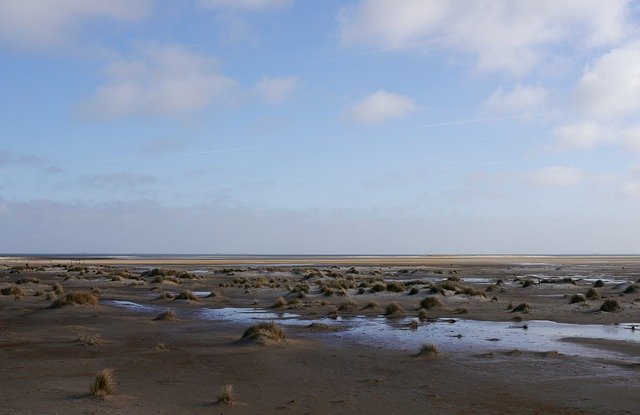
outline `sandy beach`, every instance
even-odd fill
[[[0,263],[0,365],[3,375],[0,384],[0,413],[23,414],[79,413],[93,414],[214,413],[237,414],[317,414],[334,413],[357,414],[419,413],[450,414],[635,414],[640,406],[638,394],[640,362],[640,285],[640,257],[537,256],[529,257],[435,256],[431,257],[375,257],[89,258],[3,257]],[[114,390],[101,396],[89,392],[98,370],[112,368]],[[283,337],[265,326],[246,333],[252,325],[272,322],[282,330]],[[232,384],[231,400],[226,401],[220,389]]]

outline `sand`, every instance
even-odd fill
[[[557,345],[575,345],[593,353],[569,353],[535,349],[504,350],[504,334],[497,332],[478,349],[465,332],[455,344],[437,344],[439,355],[416,358],[418,350],[390,342],[381,343],[351,336],[346,328],[351,316],[380,321],[387,305],[396,301],[405,311],[404,318],[390,318],[388,324],[410,336],[410,328],[404,326],[408,318],[417,318],[421,299],[435,294],[444,307],[426,310],[427,318],[498,322],[531,327],[532,335],[537,319],[576,324],[605,324],[627,330],[627,323],[639,322],[640,291],[623,292],[640,277],[640,260],[636,257],[451,257],[361,257],[189,259],[147,258],[117,259],[3,258],[0,264],[0,289],[18,287],[23,295],[0,295],[0,397],[0,413],[23,414],[77,413],[108,414],[194,413],[257,414],[287,413],[298,414],[344,413],[349,414],[429,413],[436,414],[604,414],[636,413],[639,407],[640,330],[629,330],[626,340],[578,337],[569,332]],[[299,320],[338,317],[331,325],[282,325],[286,340],[241,341],[242,334],[252,323],[202,318],[202,309],[256,308],[299,315]],[[52,309],[54,283],[59,283],[66,293],[93,290],[100,302],[96,305],[70,305]],[[117,382],[117,394],[100,399],[88,394],[97,370],[111,367]],[[485,297],[452,292],[429,294],[429,286],[447,278],[468,280],[456,284],[483,292]],[[602,298],[570,305],[570,295],[585,292],[600,277],[606,286],[597,289]],[[234,406],[217,401],[220,387],[232,383],[236,395]],[[370,292],[377,279],[401,284],[402,292]],[[327,296],[319,291],[322,280],[354,286]],[[198,293],[198,300],[157,299],[164,292],[178,293],[187,290]],[[606,299],[616,299],[623,309],[615,313],[599,312],[600,303]],[[183,275],[140,275],[153,267],[191,272]],[[152,307],[152,311],[113,306],[112,300],[125,300]],[[289,289],[308,283],[310,293],[299,300]],[[532,311],[526,313],[513,312],[508,306],[527,302]],[[165,310],[175,311],[177,319],[155,320]],[[280,296],[289,304],[272,309]],[[447,324],[422,321],[416,335],[428,324]],[[378,302],[378,307],[364,309],[369,302]],[[217,295],[205,298],[201,292],[211,291]],[[419,293],[407,295],[414,285]],[[407,285],[413,279],[423,283]],[[350,300],[354,305],[339,307]],[[526,279],[534,283],[524,288]]]

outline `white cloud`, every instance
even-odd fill
[[[153,46],[141,48],[137,57],[133,59],[114,62],[106,68],[106,83],[97,89],[93,98],[81,104],[80,108],[82,112],[94,117],[107,119],[135,115],[182,116],[202,109],[210,105],[227,103],[234,98],[236,85],[235,81],[219,72],[214,60],[208,57],[196,54],[173,44],[172,46]]]
[[[375,124],[403,117],[416,110],[418,106],[412,98],[399,94],[387,92],[383,90],[380,90],[370,95],[357,103],[346,108],[343,114],[346,119],[365,124]]]
[[[270,9],[284,8],[290,6],[293,2],[293,0],[199,0],[199,4],[205,7],[216,8],[220,8],[240,10],[260,11]]]
[[[554,133],[557,139],[557,148],[564,150],[576,148],[581,148],[585,149],[592,148],[602,143],[611,141],[613,137],[613,132],[607,127],[599,123],[592,121],[579,121],[565,124],[554,129]]]
[[[573,0],[557,1],[553,0],[523,1],[503,0],[481,1],[457,0],[405,0],[400,2],[393,0],[361,0],[356,5],[342,9],[338,17],[342,25],[341,36],[345,44],[372,44],[383,48],[402,49],[415,49],[450,48],[475,55],[480,70],[525,73],[542,60],[548,52],[549,47],[570,41],[575,46],[592,47],[610,44],[623,38],[629,31],[629,2],[625,0]]]
[[[577,106],[589,116],[601,119],[616,119],[623,118],[629,115],[637,115],[640,110],[640,41],[636,41],[619,48],[614,49],[600,57],[591,65],[587,67],[575,90],[574,96]]]
[[[289,77],[277,78],[263,77],[256,85],[254,88],[254,93],[267,102],[271,104],[276,104],[284,102],[292,96],[297,90],[299,83],[298,78],[291,76],[287,76]]]
[[[506,114],[518,114],[533,115],[534,112],[543,108],[548,102],[550,95],[549,91],[545,87],[539,86],[532,86],[522,85],[518,83],[513,86],[510,90],[506,89],[501,86],[497,88],[491,96],[485,101],[483,106],[488,110],[495,113]]]
[[[88,21],[99,20],[105,20],[121,22],[134,21],[146,15],[149,9],[150,0],[118,0],[100,1],[78,0],[1,0],[0,5],[0,40],[12,44],[38,47],[61,44],[67,42],[72,41],[79,31]]]
[[[563,187],[570,187],[579,184],[585,177],[585,173],[580,169],[574,167],[556,166],[544,168],[530,174],[529,178],[532,183],[540,186]]]

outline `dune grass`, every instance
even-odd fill
[[[581,294],[573,294],[570,298],[570,304],[581,303],[585,302],[587,299],[585,295]]]
[[[403,308],[400,304],[399,304],[395,302],[388,304],[385,310],[385,315],[388,316],[397,316],[403,314],[405,312]]]
[[[189,290],[183,290],[175,296],[174,300],[184,300],[199,301],[199,299]]]
[[[58,298],[51,304],[51,308],[58,308],[63,307],[69,305],[74,305],[76,304],[81,305],[86,304],[90,305],[94,305],[98,304],[98,298],[92,294],[88,292],[80,291],[75,291],[66,294],[63,296]]]
[[[513,308],[512,311],[513,312],[529,313],[532,309],[530,305],[528,303],[524,302],[525,303],[521,303]]]
[[[437,348],[434,344],[428,343],[424,343],[421,347],[417,354],[414,356],[419,357],[435,357],[439,355],[438,349]]]
[[[232,384],[225,384],[219,389],[217,398],[218,398],[217,402],[226,404],[231,406],[235,406],[235,393],[234,388]]]
[[[338,308],[339,310],[344,311],[349,311],[356,310],[358,309],[358,305],[355,301],[349,300],[342,302]]]
[[[21,297],[25,295],[25,293],[22,289],[21,287],[14,285],[0,289],[0,294],[8,296],[11,295],[18,297]]]
[[[621,310],[621,307],[617,300],[613,299],[606,299],[602,304],[600,308],[600,311],[607,312],[617,312]]]
[[[273,306],[271,307],[274,308],[281,308],[286,306],[287,305],[287,301],[282,297],[278,297],[275,301]]]
[[[241,339],[253,339],[261,337],[265,337],[272,340],[277,341],[283,341],[286,337],[281,327],[272,321],[270,322],[262,322],[249,327],[244,332]]]
[[[590,288],[586,291],[585,296],[586,298],[590,300],[596,300],[601,298],[601,296],[599,292],[593,288]]]
[[[425,309],[436,308],[442,308],[443,306],[439,299],[434,296],[430,296],[426,297],[420,301],[420,307]]]
[[[105,368],[98,371],[94,383],[90,387],[90,394],[91,394],[97,397],[104,398],[107,396],[116,394],[116,380],[113,374],[113,370],[109,368]]]
[[[178,319],[176,313],[171,310],[168,310],[164,312],[155,317],[154,320],[163,321],[174,321]]]

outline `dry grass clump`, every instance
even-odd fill
[[[161,293],[159,297],[156,299],[173,299],[174,297],[175,296],[171,293],[166,291],[162,293]]]
[[[409,290],[408,295],[415,295],[419,293],[419,289],[417,287],[413,287]]]
[[[434,296],[430,296],[426,297],[420,301],[420,307],[425,309],[436,308],[442,308],[443,306],[439,299]]]
[[[600,311],[609,312],[617,312],[621,310],[621,307],[617,300],[613,299],[606,299],[602,304],[600,308]]]
[[[400,304],[399,304],[395,302],[388,304],[385,310],[385,315],[388,316],[396,316],[402,314],[405,312],[403,308]]]
[[[246,329],[242,335],[242,339],[258,339],[262,337],[276,341],[281,341],[286,338],[284,332],[280,326],[275,323],[276,322],[270,321],[272,322],[262,322],[254,325]]]
[[[461,287],[460,286],[457,282],[449,280],[448,280],[441,282],[438,287],[440,288],[440,291],[444,290],[453,291],[457,291]]]
[[[405,286],[403,284],[393,281],[395,282],[389,282],[386,286],[386,290],[390,292],[402,292],[405,290]]]
[[[188,290],[184,290],[177,294],[174,299],[177,300],[186,300],[199,301],[199,300],[192,292]]]
[[[593,288],[589,288],[585,294],[586,298],[590,300],[596,300],[601,298],[601,296],[598,291]]]
[[[21,297],[25,295],[25,293],[20,287],[14,285],[0,289],[0,294],[5,295],[12,295],[17,297]]]
[[[92,294],[88,292],[78,291],[70,292],[59,298],[58,298],[52,303],[51,308],[59,308],[64,306],[77,304],[82,305],[82,304],[95,305],[98,303],[98,298]]]
[[[60,295],[64,294],[64,290],[62,286],[58,283],[55,283],[52,287],[53,290],[56,295]]]
[[[362,308],[365,309],[373,309],[378,308],[380,307],[379,303],[378,303],[374,301],[370,301]]]
[[[458,294],[464,294],[470,296],[475,296],[486,297],[485,293],[482,291],[478,289],[471,287],[465,286],[461,286],[457,293]]]
[[[273,306],[273,308],[281,308],[287,305],[287,301],[282,297],[278,297],[280,298],[277,298]]]
[[[358,305],[355,301],[349,300],[347,300],[340,304],[338,308],[339,310],[346,311],[358,310]]]
[[[513,312],[529,313],[532,309],[530,305],[528,303],[524,302],[525,303],[521,303],[513,308],[512,311]]]
[[[235,406],[235,394],[234,390],[233,385],[229,384],[224,384],[220,389],[218,393],[218,398],[217,402],[226,404],[231,406]]]
[[[594,287],[597,288],[601,288],[605,286],[605,283],[603,281],[599,279],[600,280],[598,280],[594,282]]]
[[[90,387],[90,393],[95,396],[102,398],[104,398],[107,396],[116,394],[116,380],[113,374],[113,370],[109,368],[105,368],[98,371],[94,383]]]
[[[386,290],[386,284],[385,284],[381,282],[377,282],[371,286],[370,292],[373,293],[381,292]]]
[[[581,303],[586,302],[587,298],[582,294],[573,294],[570,298],[570,304]]]
[[[155,317],[154,320],[167,321],[174,321],[178,319],[176,313],[171,310],[168,310],[164,312]]]
[[[421,346],[421,347],[417,354],[415,354],[415,357],[436,357],[440,354],[439,353],[436,346],[434,344],[426,343]]]
[[[84,345],[88,345],[90,346],[97,345],[101,344],[103,340],[102,339],[101,335],[98,333],[91,333],[85,332],[80,334],[78,338],[77,337],[76,342],[82,343]]]
[[[174,276],[157,275],[152,281],[154,283],[163,283],[168,282],[177,284],[181,284],[180,280]]]

